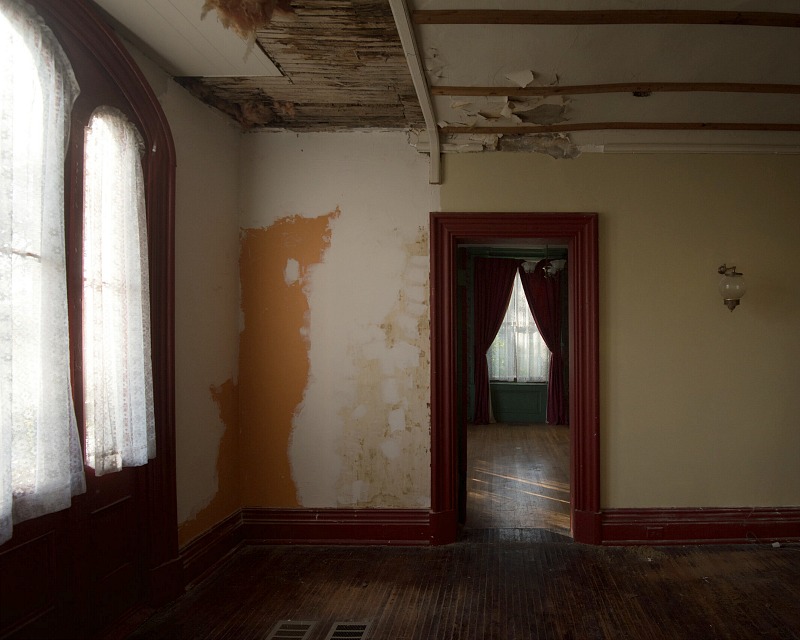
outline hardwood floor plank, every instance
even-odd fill
[[[569,427],[561,425],[509,425],[500,423],[488,425],[469,425],[468,430],[468,485],[466,526],[470,529],[536,528],[562,535],[570,536],[569,437]]]
[[[276,546],[260,545],[245,546],[175,603],[157,612],[130,637],[134,640],[168,639],[263,639],[280,619],[317,621],[309,640],[323,640],[336,621],[371,621],[370,640],[499,640],[520,639],[675,640],[703,638],[800,638],[800,544],[773,547],[767,544],[681,547],[594,547],[574,543],[569,536],[569,499],[568,428],[496,426],[469,431],[471,504],[468,499],[468,525],[458,543],[439,547]]]
[[[800,636],[800,569],[798,545],[699,546],[695,547],[592,547],[573,543],[521,542],[463,542],[441,547],[369,547],[253,546],[240,548],[224,565],[171,606],[159,611],[130,637],[139,640],[158,638],[205,640],[211,638],[263,638],[279,619],[317,620],[311,640],[322,640],[336,621],[372,621],[370,639],[465,639],[554,638],[664,640],[706,638],[795,638]]]

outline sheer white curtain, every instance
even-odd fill
[[[140,466],[156,455],[153,406],[147,237],[142,164],[143,142],[134,125],[118,110],[101,106],[93,114],[85,134],[84,181],[84,230],[83,349],[86,462],[99,475],[120,470],[124,466]]]
[[[502,324],[488,352],[489,374],[490,380],[526,382],[546,382],[548,377],[550,352],[539,333],[525,296],[518,273],[515,278],[511,299]]]
[[[0,0],[0,543],[11,537],[12,524],[69,507],[72,496],[85,490],[81,452],[71,395],[64,231],[64,165],[69,127],[69,114],[78,90],[68,59],[50,31],[26,4],[13,0]]]

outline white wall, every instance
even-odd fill
[[[289,450],[273,454],[288,457],[300,507],[372,506],[377,507],[427,507],[430,502],[428,275],[428,215],[439,208],[438,189],[427,184],[428,159],[410,148],[403,133],[358,133],[320,134],[260,133],[244,135],[242,146],[242,228],[249,229],[267,228],[292,216],[312,218],[330,214],[330,239],[320,262],[309,267],[302,280],[308,304],[308,318],[298,330],[307,335],[309,371],[302,398],[293,415]],[[242,424],[247,439],[258,440],[269,424]],[[287,287],[297,276],[297,266],[290,257],[286,265]],[[258,501],[269,506],[269,490],[266,486]],[[281,393],[281,389],[264,389],[263,393]]]
[[[186,523],[208,506],[218,493],[218,451],[225,427],[220,418],[220,411],[209,390],[235,378],[238,353],[238,267],[239,241],[238,216],[239,130],[229,119],[195,99],[134,48],[129,48],[152,86],[167,117],[175,144],[177,161],[175,219],[176,428],[178,523]],[[223,512],[208,514],[203,523],[198,523],[201,530],[225,516],[226,507],[220,506]],[[226,503],[238,505],[238,496],[227,496]]]

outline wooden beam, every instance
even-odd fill
[[[616,93],[700,92],[758,93],[773,94],[800,94],[800,84],[734,83],[706,82],[638,82],[636,83],[620,83],[562,86],[557,85],[528,87],[523,88],[510,86],[434,86],[430,88],[431,95],[454,96],[477,96],[542,97],[558,95],[574,95]]]
[[[441,161],[441,153],[438,127],[436,121],[432,100],[422,60],[410,16],[406,0],[389,0],[390,7],[393,14],[398,33],[409,70],[426,126],[430,147],[429,184],[440,184],[442,180]]]
[[[800,28],[800,14],[791,13],[734,11],[668,10],[590,10],[586,11],[540,10],[417,10],[412,13],[413,22],[418,25],[431,24],[562,25],[603,25],[662,24],[751,26]]]
[[[594,123],[566,123],[550,125],[476,126],[471,127],[461,126],[447,126],[439,128],[442,134],[501,134],[506,135],[556,133],[567,133],[579,131],[614,130],[695,130],[718,131],[800,131],[800,123],[735,123],[713,122],[708,123],[690,122],[598,122]]]

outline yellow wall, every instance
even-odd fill
[[[604,507],[733,506],[784,506],[800,504],[800,422],[800,285],[800,157],[794,156],[648,155],[584,155],[575,160],[556,160],[540,155],[516,153],[446,155],[441,201],[443,211],[549,211],[598,212],[600,221],[601,501]],[[717,291],[721,263],[735,264],[745,275],[749,290],[734,313],[725,308]]]

